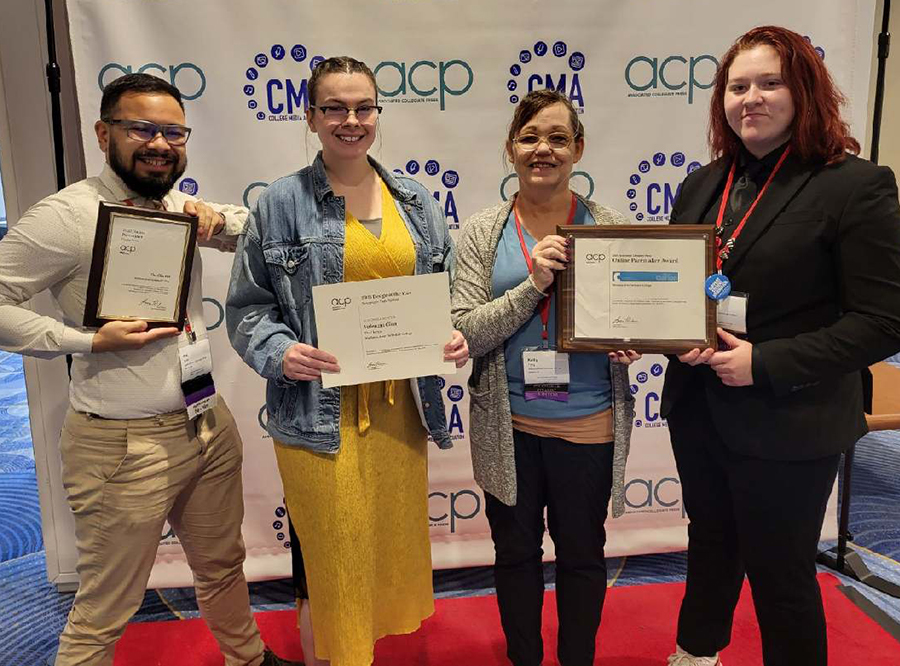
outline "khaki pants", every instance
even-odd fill
[[[115,644],[141,604],[166,519],[181,541],[193,573],[198,605],[229,666],[259,666],[264,648],[249,606],[249,595],[242,568],[245,552],[241,532],[243,513],[241,465],[243,447],[233,418],[221,399],[219,405],[192,422],[183,411],[143,419],[109,420],[69,410],[61,436],[63,482],[75,519],[80,586],[60,640],[56,666],[111,666]]]

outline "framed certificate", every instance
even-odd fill
[[[716,302],[705,294],[705,279],[714,272],[714,227],[710,225],[578,225],[557,227],[558,234],[570,239],[572,259],[566,269],[557,273],[557,349],[564,352],[605,352],[630,349],[642,353],[683,353],[695,348],[716,348]]]
[[[176,326],[180,329],[184,325],[191,272],[197,235],[197,218],[184,214],[111,204],[100,202],[86,300],[84,326],[97,327],[114,320],[145,320],[150,327]]]

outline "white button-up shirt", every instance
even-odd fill
[[[129,190],[107,164],[100,175],[80,181],[37,203],[24,214],[0,243],[0,349],[45,358],[72,353],[70,404],[75,410],[115,419],[141,418],[184,409],[178,348],[186,342],[185,334],[154,342],[138,350],[91,353],[94,330],[82,326],[99,202],[121,202],[128,199],[140,207],[147,201]],[[207,336],[202,307],[202,264],[199,249],[194,256],[186,314],[199,340]],[[208,204],[225,216],[225,229],[208,244],[227,249],[243,229],[248,211],[240,206]],[[61,319],[37,314],[22,305],[34,295],[48,288],[61,311]],[[182,212],[185,202],[196,199],[173,188],[162,199],[168,211]]]

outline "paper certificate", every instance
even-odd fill
[[[183,326],[196,235],[196,223],[189,216],[128,207],[101,204],[85,309],[85,326],[100,326],[111,320],[140,319],[154,325]]]
[[[574,308],[575,337],[657,340],[666,339],[702,339],[705,334],[705,275],[704,244],[682,239],[606,239],[583,238],[576,243],[574,254],[576,286]]]
[[[449,277],[447,272],[423,275],[313,286],[312,293],[319,348],[335,356],[341,368],[340,373],[322,373],[322,383],[325,388],[394,379],[452,373],[456,371],[455,362],[443,360],[443,348],[451,340],[452,328],[450,316]]]
[[[695,348],[715,347],[715,303],[706,296],[705,279],[713,272],[714,230],[710,225],[632,225],[596,226],[581,225],[561,227],[557,231],[568,238],[572,249],[572,261],[557,277],[557,348],[566,352],[600,352],[632,349],[642,353],[680,353]]]

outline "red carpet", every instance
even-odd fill
[[[507,662],[495,599],[491,596],[438,600],[436,613],[414,635],[383,638],[376,646],[375,666],[506,666]],[[674,645],[676,614],[683,592],[683,584],[654,584],[610,589],[598,638],[597,666],[662,666]],[[201,619],[180,621],[131,624],[117,648],[115,666],[219,666],[224,663],[212,636]],[[836,590],[840,582],[829,574],[820,574],[829,632],[829,663],[833,666],[895,666],[900,663],[900,644]],[[761,666],[759,636],[749,592],[746,585],[735,615],[732,643],[722,656],[726,666]],[[257,613],[256,617],[265,642],[282,656],[297,659],[302,658],[293,610]],[[555,664],[556,624],[554,595],[548,591],[545,600],[544,630],[545,644],[545,664]]]

